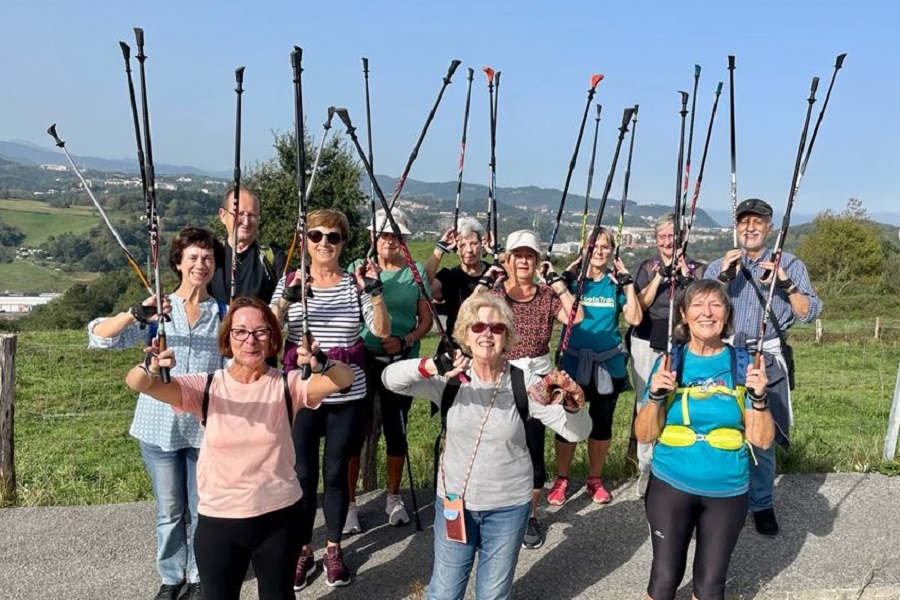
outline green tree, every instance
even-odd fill
[[[276,156],[268,161],[255,165],[250,169],[244,183],[260,197],[262,218],[260,232],[260,239],[267,242],[274,242],[287,246],[293,238],[298,213],[298,197],[296,183],[296,164],[295,135],[291,133],[275,134],[274,145]],[[370,241],[365,226],[367,217],[363,210],[365,197],[359,186],[362,168],[338,136],[325,144],[308,209],[329,208],[341,211],[347,216],[350,224],[351,239],[342,251],[342,262],[346,264],[363,255]],[[308,182],[316,151],[308,134],[305,141],[305,158],[306,176]]]
[[[803,238],[797,249],[797,254],[806,264],[812,278],[829,284],[876,283],[882,279],[887,259],[887,253],[879,227],[867,217],[861,202],[851,197],[844,211],[838,214],[828,210],[821,213],[814,220],[814,231]]]

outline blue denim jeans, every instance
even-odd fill
[[[442,497],[436,500],[434,528],[434,565],[427,596],[428,600],[458,600],[463,598],[476,555],[479,559],[476,574],[476,597],[480,600],[502,600],[511,598],[511,590],[518,557],[528,520],[531,503],[487,511],[464,510],[467,544],[447,540]]]
[[[749,510],[754,512],[773,507],[774,503],[773,496],[775,472],[776,468],[776,446],[774,443],[767,451],[754,446],[753,450],[758,464],[755,465],[751,458],[750,471]]]
[[[199,454],[199,448],[189,448],[173,451],[165,451],[156,445],[140,442],[141,453],[146,467],[151,477],[156,505],[157,567],[163,584],[176,585],[186,580],[191,583],[200,581],[194,552],[194,532],[196,528],[198,499],[196,473],[196,467]]]

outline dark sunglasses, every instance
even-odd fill
[[[320,243],[324,237],[330,244],[335,245],[342,243],[343,239],[341,234],[338,232],[329,232],[326,234],[319,230],[310,230],[307,234],[308,239],[313,243]]]
[[[493,323],[475,322],[470,325],[470,330],[477,335],[483,333],[486,329],[490,329],[490,332],[495,335],[501,335],[507,331],[507,326],[502,323]]]

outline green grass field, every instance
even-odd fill
[[[0,199],[0,219],[6,224],[22,231],[26,235],[21,245],[32,247],[39,246],[51,236],[56,236],[68,232],[76,235],[84,233],[101,222],[101,217],[95,208],[78,206],[66,208],[57,208],[40,201],[15,199]]]
[[[123,385],[124,373],[139,359],[139,351],[87,351],[84,331],[19,334],[17,362],[15,449],[19,492],[16,505],[97,504],[151,499],[150,483],[142,464],[137,442],[127,434],[136,398]],[[823,345],[799,341],[796,346],[798,386],[794,396],[795,420],[792,449],[780,454],[780,472],[841,472],[875,470],[892,474],[900,472],[900,461],[881,462],[881,455],[900,354],[900,340],[886,341],[851,335],[849,329],[843,338]],[[424,487],[430,485],[432,470],[432,445],[439,428],[425,401],[416,401],[409,420],[410,451],[416,485]],[[634,395],[628,391],[619,398],[612,449],[603,475],[615,484],[633,476],[634,466],[626,455]],[[573,467],[573,477],[584,477],[586,469],[584,444],[580,444]],[[425,340],[423,352],[432,352],[436,341],[433,335]],[[553,474],[552,442],[548,441],[548,467]],[[383,482],[384,466],[381,455],[379,480]]]

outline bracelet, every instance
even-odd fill
[[[759,403],[755,402],[751,402],[751,406],[753,410],[761,412],[769,410],[769,406],[767,401]]]
[[[668,399],[669,394],[669,390],[662,390],[658,393],[654,393],[652,390],[648,392],[648,398],[650,402],[659,406]]]
[[[429,372],[426,367],[427,361],[427,357],[423,357],[420,361],[418,365],[418,371],[423,378],[427,379],[431,378],[431,374]]]
[[[747,388],[747,394],[749,398],[750,398],[752,402],[767,402],[767,392],[763,392],[760,396],[755,394],[751,388]]]

